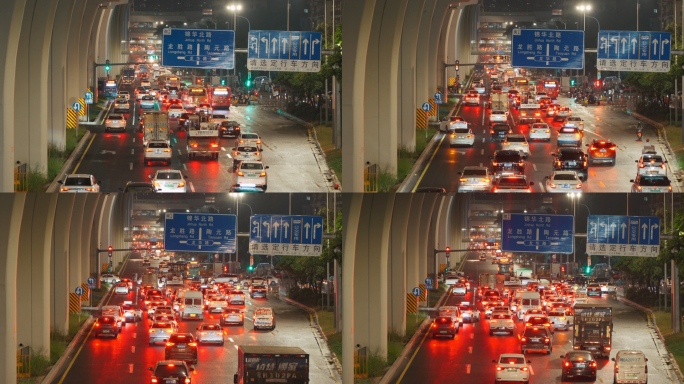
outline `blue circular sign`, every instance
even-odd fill
[[[431,107],[429,103],[428,102],[424,102],[422,105],[422,110],[426,112],[430,111]]]
[[[72,109],[74,109],[76,111],[80,111],[81,109],[81,104],[77,102],[74,102],[72,105]]]
[[[412,291],[413,295],[416,296],[420,296],[420,289],[418,287],[414,287]]]
[[[441,100],[443,95],[442,94],[441,92],[437,92],[434,94],[434,98],[438,100]]]
[[[89,285],[93,285],[95,283],[95,279],[93,277],[89,277],[87,280],[87,282]]]
[[[84,95],[85,99],[92,99],[93,97],[93,93],[91,92],[86,92]]]
[[[426,285],[431,286],[432,284],[432,280],[431,278],[427,278],[424,280]]]
[[[78,296],[82,296],[84,294],[84,290],[83,287],[79,286],[77,288],[76,286],[75,292]]]

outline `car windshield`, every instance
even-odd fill
[[[254,162],[252,163],[244,163],[241,165],[241,169],[246,170],[261,170],[263,169],[263,165],[262,163]]]
[[[113,324],[115,321],[113,317],[102,317],[97,321],[101,324]]]
[[[502,364],[516,364],[520,365],[525,364],[525,361],[523,357],[516,357],[509,356],[505,357],[501,357],[500,362]]]
[[[149,148],[168,148],[168,144],[164,142],[150,142],[148,145]]]
[[[464,176],[486,176],[487,174],[487,170],[485,169],[464,169],[463,173],[461,174]]]
[[[258,139],[258,135],[254,134],[243,134],[242,138],[245,139]]]
[[[526,187],[527,183],[525,179],[521,178],[501,178],[498,184],[501,188],[501,186],[514,187]]]
[[[640,180],[640,185],[645,186],[666,186],[670,185],[669,179],[666,177],[642,177]]]
[[[563,161],[582,161],[584,157],[584,156],[583,152],[575,151],[561,151],[560,154],[559,159]]]
[[[505,314],[496,314],[491,316],[493,317],[491,318],[496,319],[503,319],[501,320],[511,319],[511,315]]]
[[[533,123],[533,128],[538,129],[545,129],[549,127],[545,124],[541,124],[535,123],[534,125]]]
[[[642,158],[644,163],[658,163],[662,162],[662,157],[658,155],[644,155]]]
[[[507,131],[510,129],[508,125],[504,125],[499,124],[495,125],[491,128],[495,131]]]
[[[152,328],[162,329],[171,328],[171,324],[167,323],[154,323],[152,326]]]
[[[554,175],[554,180],[576,180],[576,176],[572,174],[558,174]]]
[[[204,330],[214,330],[218,331],[222,329],[221,328],[220,326],[211,324],[212,325],[205,325],[201,328]]]
[[[242,146],[244,147],[238,147],[237,151],[238,150],[240,152],[257,152],[257,148],[253,147],[246,147]]]
[[[179,180],[182,179],[181,174],[176,172],[158,172],[157,175],[156,179]]]
[[[534,337],[546,336],[547,334],[545,328],[527,328],[525,331],[525,335],[529,337],[531,336]]]
[[[599,148],[610,148],[614,146],[614,144],[610,142],[606,141],[597,141],[599,142],[594,142],[593,141],[592,146]]]
[[[110,115],[109,118],[109,120],[122,120],[123,118],[123,116],[119,115]]]
[[[571,127],[563,127],[560,129],[560,133],[568,133],[573,134],[577,132],[577,128]]]
[[[520,154],[517,152],[506,152],[504,153],[498,153],[495,157],[495,161],[500,162],[519,162],[521,158]]]
[[[449,130],[451,131],[449,132],[457,134],[460,133],[469,133],[469,129],[467,128],[453,128]]]
[[[508,136],[507,138],[507,142],[526,142],[526,139],[522,136]]]
[[[64,185],[71,186],[90,186],[92,185],[89,177],[69,177],[65,179]]]
[[[182,376],[187,376],[186,368],[182,365],[170,364],[161,364],[156,367],[154,374],[155,376],[159,377]]]

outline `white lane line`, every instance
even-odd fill
[[[131,353],[135,353],[135,346],[131,346]]]
[[[484,155],[484,149],[481,149],[481,155]]]
[[[543,186],[542,182],[539,182],[540,189],[542,192],[546,192],[544,185]]]
[[[137,337],[137,333],[133,333],[133,338],[136,338]]]
[[[132,170],[133,168],[133,163],[131,163],[133,162],[129,163],[129,169]]]
[[[473,348],[474,347],[470,346],[468,348],[469,354],[472,354]]]
[[[186,170],[187,172],[187,167],[186,163],[183,163],[183,167],[185,171]]]
[[[129,373],[133,373],[133,369],[134,365],[132,364],[128,364],[129,366]]]
[[[479,166],[482,167],[483,165],[483,163],[479,163]]]
[[[474,334],[470,334],[470,338],[473,339],[474,339]]]
[[[193,186],[192,182],[189,183],[191,190],[191,192],[194,193],[196,192],[194,188],[194,184]]]
[[[535,163],[532,164],[535,172],[537,171],[537,168]]]
[[[534,375],[533,369],[531,365],[529,366],[530,374],[533,375]]]
[[[466,373],[469,374],[470,374],[471,369],[471,365],[469,364],[467,364],[466,367]]]
[[[135,149],[131,149],[131,155],[134,155],[135,153]]]

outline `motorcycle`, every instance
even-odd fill
[[[637,141],[642,141],[642,137],[643,135],[642,130],[637,130]]]

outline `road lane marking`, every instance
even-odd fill
[[[472,354],[473,348],[474,347],[470,346],[468,348],[469,354]]]
[[[471,364],[466,364],[466,373],[469,374],[470,374],[471,368]]]
[[[187,171],[187,167],[186,163],[182,163],[184,164],[182,165],[185,171]]]
[[[131,163],[133,162],[129,163],[129,169],[132,170],[133,168],[133,163]]]
[[[546,192],[545,188],[542,183],[543,182],[539,182],[540,189],[542,192]]]
[[[533,375],[534,375],[533,369],[531,365],[529,366],[530,374]]]
[[[431,156],[421,174],[415,184],[414,187],[411,192],[415,192],[423,178],[430,166],[440,147],[446,136],[447,135],[443,135],[438,144],[436,145],[432,155]]]
[[[134,155],[135,154],[135,150],[133,149],[131,149],[131,154]]]
[[[602,188],[606,188],[605,184],[601,181],[599,181],[599,186]]]
[[[535,172],[537,171],[537,168],[535,163],[532,164]]]
[[[133,333],[133,338],[137,338],[137,333]]]
[[[85,150],[81,156],[73,171],[74,175],[75,174],[84,158],[88,151],[95,138],[98,135],[93,135]]]
[[[129,373],[133,373],[133,371],[134,365],[133,364],[129,364]]]
[[[189,183],[191,190],[192,191],[190,192],[195,193],[194,184],[193,186],[192,182]]]
[[[479,166],[482,167],[483,165],[483,163],[479,163]]]
[[[131,353],[135,353],[135,346],[131,346]]]
[[[473,339],[474,339],[474,334],[470,334],[470,338]]]

